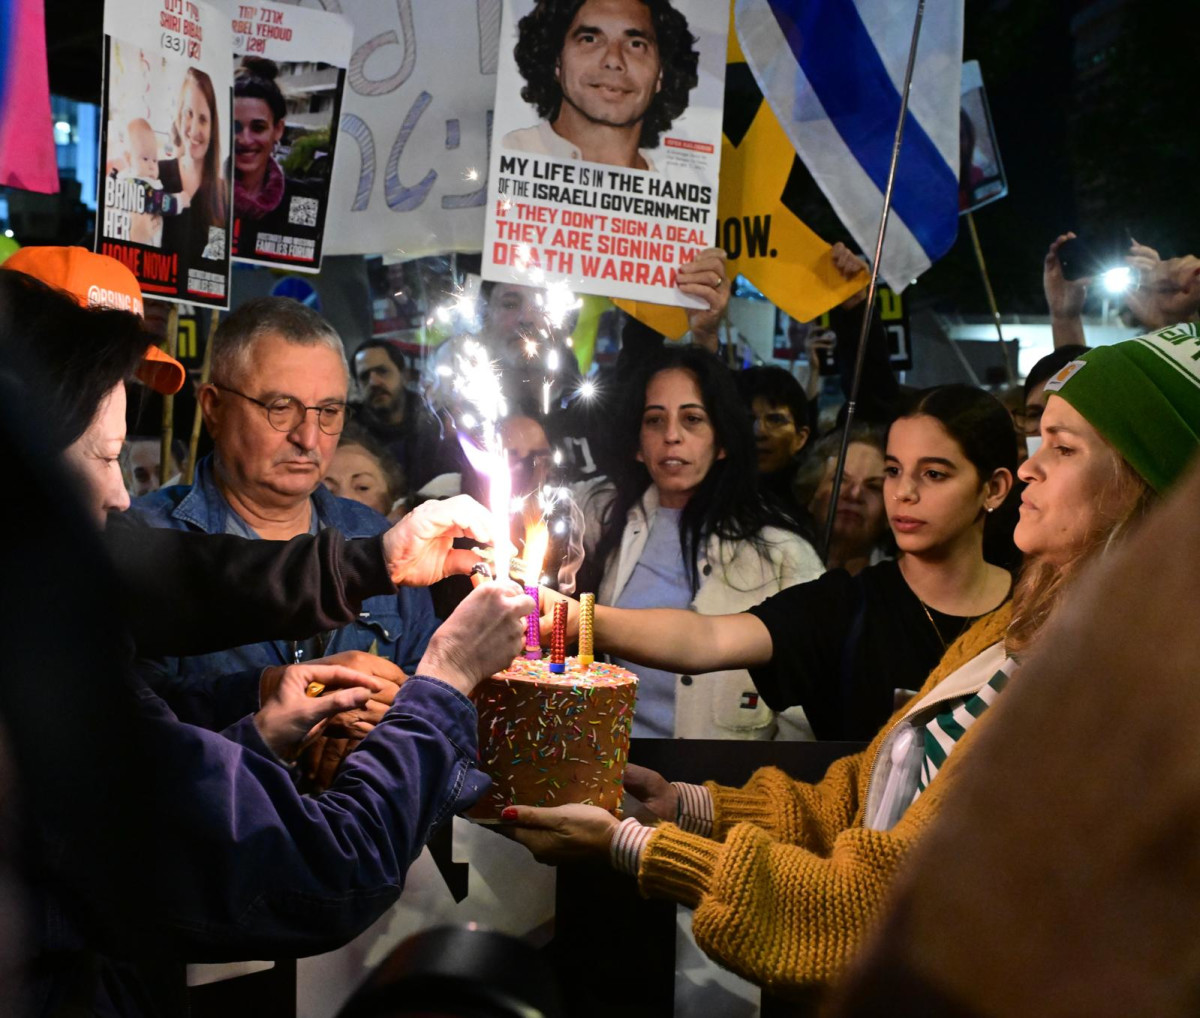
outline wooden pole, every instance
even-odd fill
[[[160,469],[160,482],[165,483],[166,479],[171,476],[171,449],[173,441],[173,426],[174,398],[173,394],[164,394],[163,399],[161,426]],[[173,357],[177,357],[178,345],[178,330],[179,306],[172,302],[169,312],[165,340],[167,353]]]
[[[197,457],[198,445],[202,427],[202,417],[201,406],[197,392],[187,459],[183,480],[184,484],[189,486],[193,483]],[[210,381],[213,340],[220,318],[220,312],[214,308],[210,313],[210,321],[207,340],[204,353],[199,384],[202,386]]]
[[[983,281],[987,298],[1000,343],[1001,356],[1004,366],[1008,383],[1012,384],[1015,380],[1015,373],[1009,358],[1002,331],[1001,318],[986,266],[975,223],[972,212],[967,212],[966,217],[975,253]]]

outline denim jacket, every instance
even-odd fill
[[[214,730],[223,729],[259,708],[259,677],[264,667],[296,663],[296,643],[276,639],[203,655],[142,661],[139,671],[147,683],[167,701],[181,720]],[[407,675],[415,673],[429,639],[438,624],[427,589],[401,588],[398,593],[371,597],[363,600],[358,623],[320,635],[322,657],[348,650],[372,651],[395,662]],[[132,511],[151,526],[223,535],[232,509],[217,487],[211,455],[199,462],[194,485],[167,487],[135,501]],[[319,485],[312,496],[320,527],[334,527],[350,538],[375,536],[390,525],[383,516],[356,502],[334,496]]]

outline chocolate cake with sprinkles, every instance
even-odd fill
[[[593,804],[616,813],[623,797],[622,780],[627,759],[638,677],[625,669],[597,661],[581,668],[576,658],[567,658],[564,674],[551,673],[548,660],[516,659],[508,669],[481,683],[474,694],[479,718],[479,749],[482,769],[492,777],[493,785],[467,815],[475,819],[497,820],[506,804],[552,806],[570,803]]]

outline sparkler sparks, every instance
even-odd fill
[[[454,389],[475,412],[460,414],[460,424],[470,430],[479,429],[479,447],[468,439],[463,442],[464,451],[474,467],[487,477],[489,482],[489,498],[495,542],[495,576],[505,578],[509,575],[511,552],[508,538],[512,496],[508,459],[500,439],[498,424],[507,412],[499,377],[483,346],[472,340],[467,340],[457,358],[454,373]]]
[[[549,322],[554,329],[561,329],[569,315],[582,306],[582,302],[571,290],[565,281],[559,281],[551,282],[546,288],[543,305],[543,309]]]

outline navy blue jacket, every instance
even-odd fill
[[[330,789],[317,796],[300,795],[291,776],[261,740],[249,717],[226,736],[179,722],[160,699],[144,688],[142,695],[146,750],[160,764],[147,777],[155,810],[156,855],[155,926],[172,950],[193,961],[288,957],[323,952],[346,943],[378,918],[400,894],[406,871],[436,826],[472,805],[490,782],[476,767],[476,709],[463,694],[434,678],[418,675],[406,680],[386,716],[343,762]]]
[[[162,696],[182,720],[214,730],[222,730],[259,708],[259,680],[263,667],[296,663],[296,643],[284,640],[272,640],[189,657],[174,657],[141,662],[140,670],[147,683]],[[348,650],[372,651],[390,659],[408,675],[415,672],[429,639],[438,624],[427,589],[401,588],[398,593],[365,598],[357,623],[323,634],[322,657]],[[232,510],[216,486],[211,456],[199,462],[194,486],[171,486],[136,500],[131,512],[151,526],[224,535]],[[312,496],[320,527],[333,527],[349,538],[373,537],[390,526],[385,517],[352,500],[335,497],[320,485]]]

